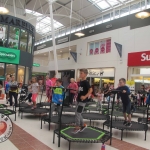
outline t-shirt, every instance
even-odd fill
[[[78,89],[78,87],[77,83],[73,82],[74,83],[70,83],[68,87],[70,89],[74,89],[69,91],[71,92],[69,93],[76,93]]]
[[[32,83],[31,85],[32,93],[35,94],[39,92],[39,87],[38,89],[39,85],[38,83]]]
[[[53,87],[54,85],[55,87],[56,83],[57,78],[51,78],[52,84]]]
[[[77,101],[80,102],[86,103],[88,100],[88,98],[86,98],[86,99],[82,101],[80,98],[81,96],[85,96],[88,92],[91,87],[88,81],[86,80],[82,81],[80,81],[79,90],[78,88],[79,91]]]
[[[11,92],[16,92],[17,94],[18,90],[18,82],[16,81],[11,81],[10,83],[9,81],[10,89]]]
[[[128,104],[130,101],[129,94],[130,96],[130,90],[128,86],[121,86],[116,89],[121,91],[119,93],[119,94],[121,98],[123,104]],[[125,93],[121,92],[124,90],[127,92]]]

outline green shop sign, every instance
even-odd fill
[[[36,67],[40,67],[40,64],[37,63],[33,63],[33,66]]]
[[[19,64],[20,58],[20,51],[15,49],[6,48],[2,47],[0,47],[0,62],[7,63],[15,64]]]
[[[0,80],[3,80],[4,82],[5,78],[4,76],[0,76]]]

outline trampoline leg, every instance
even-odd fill
[[[104,123],[103,125],[103,131],[104,129]]]
[[[16,111],[15,113],[15,122],[16,120]]]
[[[53,145],[55,142],[55,130],[53,133]]]
[[[42,117],[41,119],[41,130],[42,128]]]
[[[146,142],[146,137],[147,131],[145,131],[145,140]]]
[[[121,142],[123,138],[123,130],[121,130]]]
[[[90,127],[91,125],[91,119],[90,121]]]
[[[70,150],[71,146],[71,142],[69,140],[69,150]]]

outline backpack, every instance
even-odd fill
[[[149,94],[146,100],[146,104],[149,104],[150,106],[150,94]]]

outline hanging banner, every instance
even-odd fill
[[[128,86],[131,91],[135,91],[135,82],[133,81],[128,81],[130,80],[126,81],[126,85]]]
[[[94,47],[94,43],[90,43],[89,50],[89,55],[93,55]]]
[[[77,61],[77,53],[75,52],[70,52],[70,53],[73,58],[76,63]]]
[[[115,42],[114,42],[120,56],[121,58],[122,56],[122,45]]]
[[[101,41],[100,44],[100,54],[104,54],[106,51],[106,41]]]
[[[110,53],[111,51],[111,39],[107,39],[106,42],[106,53]]]
[[[94,55],[100,54],[99,53],[99,42],[95,42],[95,46]]]

